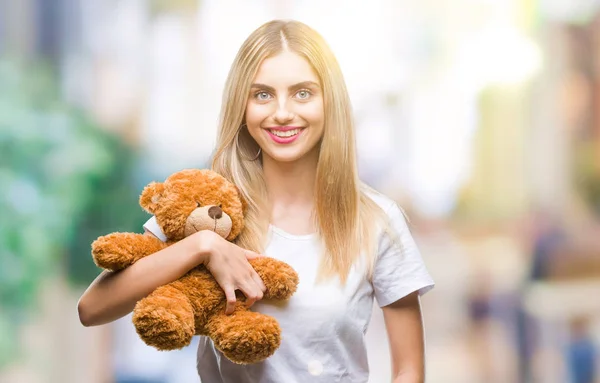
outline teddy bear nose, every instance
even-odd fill
[[[217,206],[213,206],[209,208],[208,213],[209,217],[213,219],[220,219],[222,216],[222,209]]]

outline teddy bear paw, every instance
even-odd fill
[[[281,342],[281,330],[277,322],[274,318],[257,313],[248,311],[244,312],[236,312],[235,314],[228,316],[226,320],[218,321],[211,326],[212,337],[215,345],[228,359],[235,363],[242,364],[256,363],[264,360],[275,353]]]
[[[133,320],[136,330],[141,339],[148,345],[160,350],[173,350],[180,349],[189,345],[195,332],[193,312],[190,305],[188,310],[181,306],[175,309],[171,309],[168,305],[163,305],[154,298],[148,298],[156,300],[149,304],[142,299],[134,311]]]
[[[100,237],[92,243],[92,257],[97,266],[107,270],[116,271],[128,267],[132,262],[134,257],[131,253],[131,246],[127,244],[130,239],[126,233],[113,233],[111,234]]]

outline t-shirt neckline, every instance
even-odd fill
[[[272,232],[280,236],[288,239],[297,240],[311,240],[317,237],[317,233],[301,234],[303,235],[292,234],[282,229],[271,224],[270,223],[269,227]]]

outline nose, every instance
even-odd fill
[[[209,208],[208,213],[209,217],[213,219],[219,219],[221,218],[223,213],[221,208],[220,208],[217,206],[213,206]]]
[[[279,124],[284,125],[288,122],[289,122],[294,119],[294,114],[289,110],[285,99],[282,99],[278,104],[277,110],[276,110],[274,116],[273,114],[273,119]]]

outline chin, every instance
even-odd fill
[[[287,151],[284,152],[276,150],[275,151],[267,152],[266,155],[270,157],[273,161],[277,162],[286,163],[291,163],[300,160],[308,154],[304,151],[298,152],[300,151],[295,151],[291,152]]]

